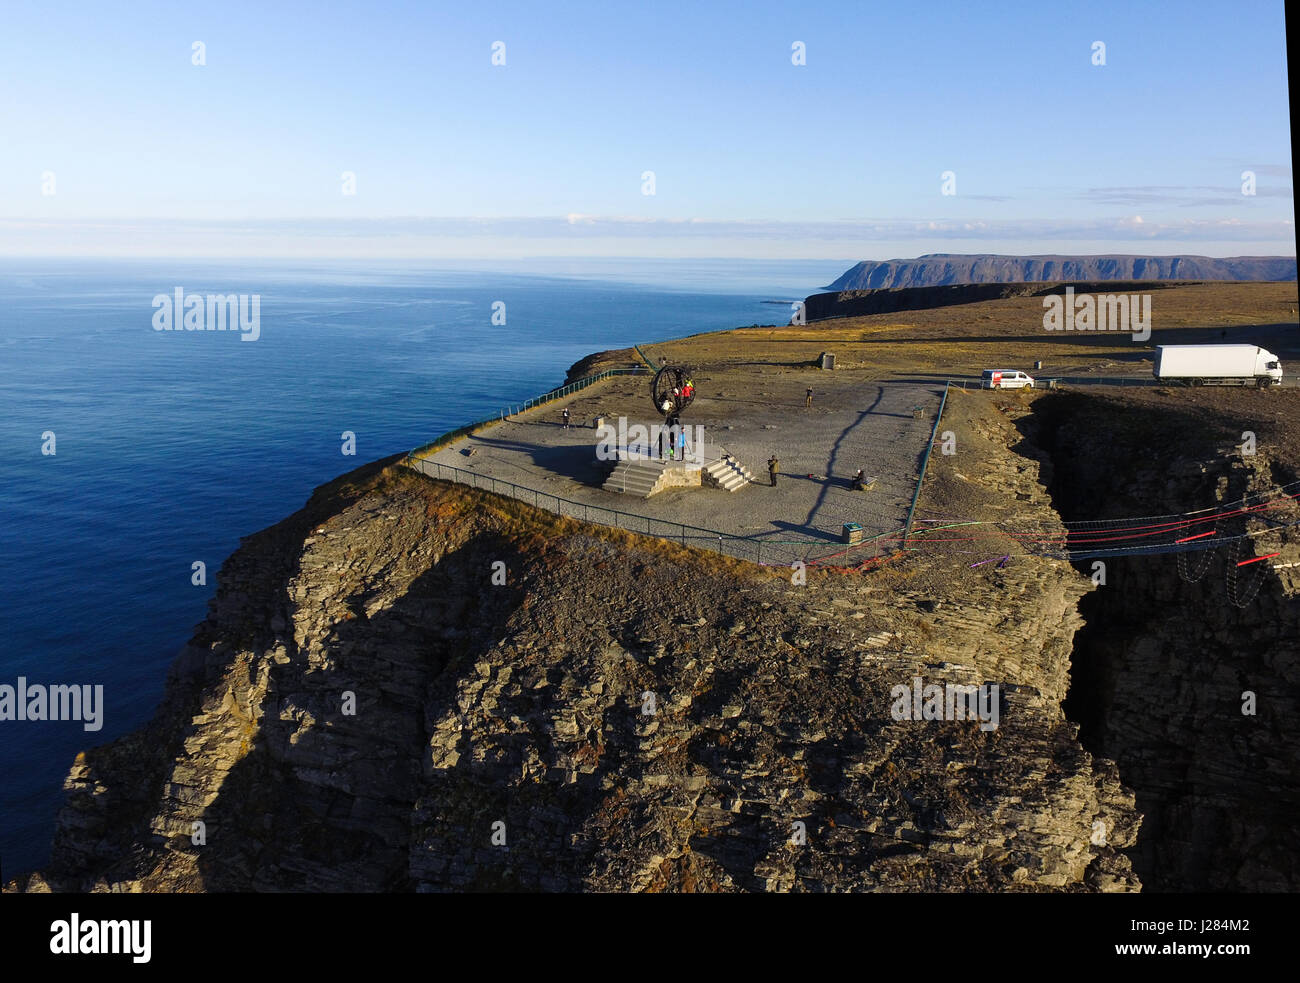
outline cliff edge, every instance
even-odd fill
[[[869,575],[811,570],[798,586],[787,567],[762,568],[541,513],[523,504],[430,480],[389,459],[325,484],[293,517],[245,539],[223,567],[210,612],[174,668],[158,716],[142,730],[80,755],[69,775],[50,866],[6,887],[34,891],[428,891],[472,890],[755,891],[1134,891],[1140,887],[1122,850],[1134,844],[1140,820],[1112,762],[1091,757],[1062,711],[1079,600],[1091,584],[1067,564],[1046,560],[986,568],[936,584],[905,563]],[[1000,684],[998,727],[985,730],[978,720],[896,720],[893,689],[924,683]],[[1034,461],[1017,458],[993,477],[1049,528],[1056,521]],[[1002,451],[1020,438],[1009,423],[993,422]]]

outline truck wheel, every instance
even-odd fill
[[[1194,378],[1190,380],[1190,385],[1194,387],[1198,387],[1203,385],[1204,381],[1199,378]]]
[[[1270,380],[1264,378],[1260,378],[1256,380],[1256,385],[1258,389],[1262,390],[1267,388],[1270,384]]]

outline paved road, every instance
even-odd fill
[[[1141,374],[1096,376],[1051,376],[1044,372],[1035,375],[1038,388],[1044,388],[1050,380],[1055,379],[1062,384],[1072,386],[1086,386],[1109,385],[1150,387],[1182,385],[1154,380],[1149,371]],[[957,385],[964,383],[967,389],[980,387],[980,377],[975,376],[966,378],[954,377],[952,381]],[[1282,388],[1300,388],[1300,377],[1293,375],[1283,375]]]

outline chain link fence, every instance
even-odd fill
[[[568,499],[512,482],[431,460],[432,453],[479,429],[580,390],[611,376],[644,374],[652,364],[638,346],[637,351],[647,366],[613,369],[575,381],[518,404],[503,408],[498,415],[458,428],[409,453],[403,463],[429,477],[452,482],[520,501],[560,516],[653,537],[763,565],[792,567],[797,561],[809,566],[848,568],[872,564],[896,553],[904,536],[901,529],[866,538],[850,546],[829,532],[822,532],[818,538],[779,539],[771,534],[763,536],[741,536]],[[706,437],[703,446],[695,450],[707,462],[721,457],[721,447]],[[916,504],[914,497],[908,519]]]
[[[430,454],[455,440],[472,434],[486,426],[506,420],[536,407],[565,397],[610,377],[622,375],[643,375],[647,370],[642,365],[631,368],[610,369],[592,376],[588,376],[519,403],[504,407],[495,415],[463,426],[443,434],[434,440],[412,451],[408,458]]]
[[[852,548],[833,539],[777,539],[736,536],[718,531],[572,500],[557,495],[420,457],[413,453],[404,460],[407,465],[431,478],[452,482],[513,499],[560,516],[653,537],[759,564],[791,566],[798,560],[810,566],[825,560],[828,565],[842,566],[855,565],[880,556],[886,539],[878,536]]]

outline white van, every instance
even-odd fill
[[[994,389],[1034,387],[1036,381],[1025,372],[1017,370],[985,370],[982,374],[981,388]]]

